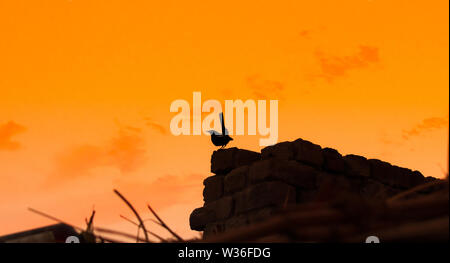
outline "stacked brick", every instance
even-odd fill
[[[305,140],[299,139],[292,142],[284,142],[264,148],[260,153],[234,148],[217,150],[213,153],[211,161],[211,171],[214,175],[204,180],[204,206],[194,210],[190,217],[191,230],[204,231],[204,236],[208,236],[251,224],[269,217],[278,208],[292,204],[296,204],[334,197],[340,194],[351,194],[370,200],[382,200],[402,191],[423,183],[427,180],[420,172],[400,167],[375,159],[369,159],[356,155],[350,155],[342,156],[336,149],[324,148]]]

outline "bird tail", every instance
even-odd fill
[[[227,135],[228,133],[228,132],[225,127],[224,120],[224,115],[222,111],[219,115],[221,123],[222,129],[222,135]]]

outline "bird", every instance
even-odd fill
[[[220,120],[221,121],[222,133],[220,134],[217,132],[213,130],[208,131],[210,134],[212,143],[216,146],[221,146],[220,150],[221,149],[225,148],[228,143],[233,140],[228,134],[228,130],[225,128],[223,112],[219,114]]]

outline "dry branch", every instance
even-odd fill
[[[162,242],[166,242],[166,240],[160,236],[150,231],[147,232],[147,233],[153,236],[158,239]],[[130,219],[122,215],[120,215],[120,217],[129,222],[138,227],[140,227],[139,224],[138,224]]]
[[[172,232],[171,228],[167,225],[165,223],[157,214],[151,207],[150,205],[147,205],[152,214],[154,215],[159,222],[162,227],[163,227],[169,232],[179,241],[183,242],[184,240],[178,235],[173,231]]]
[[[148,243],[149,241],[147,230],[143,221],[135,209],[132,205],[118,190],[114,189],[114,191],[128,206],[133,212],[140,223],[140,226],[143,228],[146,242]]]
[[[32,212],[47,218],[57,222],[60,223],[64,224],[73,228],[83,233],[84,229],[71,224],[57,218],[45,213],[32,208],[28,208],[28,210]],[[108,242],[113,243],[122,243],[119,241],[115,240],[98,235],[94,235],[95,237]]]
[[[392,203],[401,199],[407,196],[429,188],[435,186],[443,185],[448,184],[448,179],[444,180],[438,180],[419,185],[408,190],[401,192],[396,195],[395,195],[387,200],[387,203]]]
[[[103,233],[116,235],[125,237],[133,239],[136,239],[136,236],[134,235],[119,231],[105,228],[101,227],[96,227],[95,230],[96,231]],[[144,242],[148,242],[144,239],[140,239],[139,237],[139,241]]]

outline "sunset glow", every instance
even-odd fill
[[[343,154],[353,153],[421,171],[424,175],[442,178],[447,173],[449,118],[449,6],[446,0],[427,1],[379,0],[303,1],[115,1],[62,0],[36,1],[0,1],[0,165],[0,235],[55,223],[26,210],[31,206],[81,227],[93,208],[97,211],[95,225],[136,233],[136,227],[118,216],[123,215],[133,219],[132,213],[112,191],[118,188],[134,205],[144,218],[153,218],[145,206],[148,202],[182,236],[188,238],[199,234],[189,230],[189,212],[202,205],[202,180],[210,175],[210,157],[215,148],[207,135],[174,136],[170,131],[170,121],[176,114],[170,112],[170,104],[178,98],[192,103],[192,92],[201,91],[202,100],[278,100],[278,142],[302,138],[325,147],[333,147]],[[228,146],[258,151],[261,135],[237,135]],[[149,221],[148,228],[163,235],[169,235]]]

